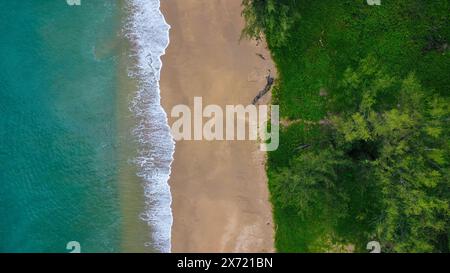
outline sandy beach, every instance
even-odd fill
[[[259,144],[255,141],[179,141],[176,145],[175,159],[173,163],[170,183],[173,199],[172,205],[174,220],[172,231],[172,252],[273,252],[273,225],[265,169],[265,154],[259,150]],[[228,104],[238,104],[249,105],[257,93],[264,87],[268,70],[274,71],[269,54],[264,45],[259,45],[254,41],[245,40],[239,41],[244,22],[241,16],[241,0],[163,0],[162,9],[167,21],[171,26],[170,38],[171,42],[163,59],[163,67],[161,83],[162,104],[169,115],[174,105],[183,104],[192,106],[195,95],[203,98],[203,105],[216,104],[223,107]],[[256,54],[262,54],[266,59],[261,58]],[[169,124],[175,121],[169,117]]]

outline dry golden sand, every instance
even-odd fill
[[[173,198],[174,225],[172,231],[172,252],[273,252],[273,225],[264,162],[265,154],[259,151],[259,144],[255,141],[181,141],[176,143],[176,150],[170,182]],[[269,69],[274,70],[267,50],[253,41],[244,40],[239,42],[240,34],[244,24],[241,14],[241,0],[163,0],[162,9],[167,21],[172,27],[170,34],[171,42],[163,61],[161,85],[162,103],[169,116],[172,106],[179,104],[193,105],[194,96],[203,96],[203,105],[214,104],[224,106],[228,104],[250,104],[253,98],[265,85],[265,77]],[[256,53],[262,53],[268,60],[262,60]],[[169,119],[171,125],[174,119]]]

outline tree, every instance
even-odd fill
[[[331,213],[324,211],[328,208],[335,208],[332,213],[337,214],[341,214],[345,209],[340,201],[344,196],[338,192],[336,185],[339,170],[349,163],[343,157],[341,153],[330,148],[317,151],[309,149],[302,152],[293,160],[288,168],[284,168],[275,174],[272,180],[273,186],[273,197],[284,207],[294,208],[301,217],[307,217],[314,213],[317,216]]]
[[[348,70],[342,86],[347,89],[350,85],[353,93],[358,89],[360,94],[351,98],[357,104],[356,111],[344,111],[332,117],[338,146],[346,150],[348,154],[358,144],[364,143],[362,153],[371,153],[354,159],[356,164],[369,163],[371,174],[379,184],[384,213],[379,217],[377,230],[378,236],[384,245],[385,249],[398,252],[422,252],[439,251],[440,241],[448,235],[450,214],[449,203],[449,169],[448,158],[450,154],[448,123],[450,113],[449,108],[449,100],[425,91],[412,73],[402,81],[394,80],[378,69],[374,72],[365,66],[374,60],[364,60],[356,72]],[[401,86],[399,92],[395,92],[393,103],[386,103],[385,91],[393,86]],[[369,80],[366,76],[373,76]]]
[[[243,10],[242,14],[246,21],[246,25],[242,33],[243,35],[251,38],[260,39],[263,33],[266,35],[269,45],[277,47],[282,46],[286,43],[289,31],[289,30],[298,17],[293,11],[291,7],[292,3],[289,1],[281,0],[243,0]]]

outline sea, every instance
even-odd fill
[[[159,0],[26,0],[16,1],[0,0],[0,127],[0,252],[57,252],[170,252],[172,218],[169,180],[174,149],[166,114],[161,106],[159,82],[162,65],[161,58],[169,44],[169,26],[161,13]]]

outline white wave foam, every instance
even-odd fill
[[[170,27],[166,22],[160,8],[160,0],[128,0],[128,9],[130,17],[125,26],[125,36],[132,42],[133,48],[131,55],[137,66],[129,69],[129,75],[139,81],[139,88],[130,106],[130,110],[134,113],[137,119],[137,125],[132,132],[139,142],[139,152],[134,161],[140,168],[138,175],[144,179],[144,191],[146,199],[146,210],[140,217],[149,224],[151,228],[152,242],[146,243],[162,252],[171,252],[171,230],[173,219],[171,208],[172,199],[168,182],[170,176],[175,144],[170,132],[167,116],[160,103],[160,89],[159,84],[162,65],[161,56],[165,54],[165,50],[169,43],[169,31]]]

